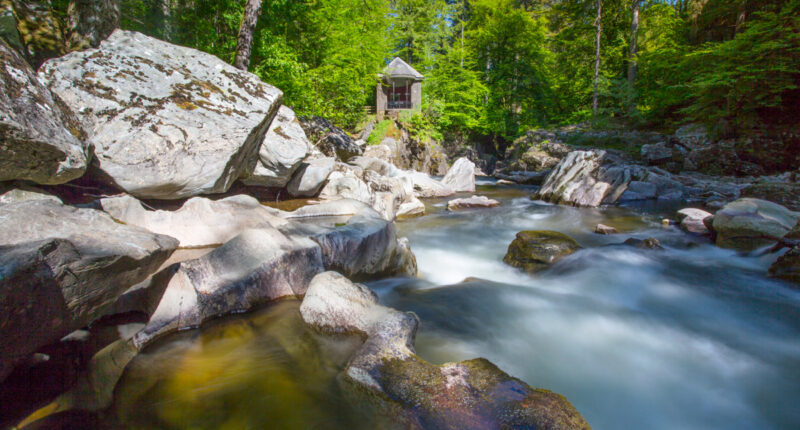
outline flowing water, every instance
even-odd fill
[[[409,237],[420,268],[420,279],[391,279],[369,283],[386,305],[418,313],[423,324],[417,338],[417,353],[435,364],[482,356],[535,387],[543,387],[565,395],[596,429],[800,429],[800,291],[764,276],[773,257],[741,256],[661,225],[661,212],[670,213],[675,208],[583,209],[551,205],[529,200],[530,188],[498,187],[485,180],[478,191],[503,202],[499,208],[450,213],[443,210],[444,200],[429,202],[429,216],[397,222],[400,234]],[[223,318],[196,330],[170,335],[134,359],[117,389],[109,423],[126,428],[367,428],[375,424],[342,396],[335,379],[359,339],[326,337],[309,330],[300,320],[296,301],[286,301],[249,314]],[[502,257],[517,231],[539,229],[558,230],[575,238],[584,248],[537,275],[530,276],[502,264]],[[645,250],[615,245],[630,237],[660,239],[665,250]],[[598,222],[619,228],[619,235],[603,236],[591,233]]]

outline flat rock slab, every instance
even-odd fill
[[[476,428],[544,428],[558,430],[590,428],[581,415],[564,397],[546,390],[533,389],[522,381],[508,375],[484,359],[434,365],[426,362],[414,353],[414,343],[419,321],[416,315],[399,311],[379,305],[377,296],[366,286],[353,283],[339,273],[323,272],[312,280],[299,311],[305,322],[323,331],[338,333],[360,333],[366,336],[364,344],[352,357],[344,371],[342,382],[346,397],[357,405],[371,404],[398,428],[430,428],[453,429]]]
[[[474,208],[490,208],[499,206],[501,202],[484,196],[473,196],[469,198],[454,199],[447,202],[447,210],[451,211]]]
[[[245,184],[269,187],[283,187],[287,185],[295,171],[308,153],[311,146],[294,112],[286,106],[281,106],[272,122],[264,139],[259,148],[257,160],[252,169],[245,173],[242,179]]]
[[[40,70],[40,76],[48,85],[78,115],[95,151],[100,170],[124,191],[141,198],[174,199],[227,191],[233,182],[242,175],[255,157],[282,99],[281,91],[260,81],[255,75],[238,70],[210,54],[170,44],[135,32],[116,30],[99,48],[75,52],[46,62]]]
[[[13,364],[42,346],[54,341],[104,315],[127,288],[147,278],[172,254],[179,242],[173,238],[118,223],[102,211],[70,207],[51,200],[36,200],[0,205],[0,304],[0,380]]]
[[[237,195],[218,200],[212,200],[202,197],[195,197],[186,201],[180,209],[174,211],[164,210],[149,210],[144,208],[139,200],[127,195],[105,198],[100,201],[103,209],[115,219],[123,223],[144,228],[153,232],[170,235],[180,241],[180,247],[204,247],[221,245],[248,228],[273,228],[288,222],[276,215],[276,211],[260,204],[255,198],[245,195]]]
[[[0,125],[0,181],[20,179],[29,180],[42,184],[60,184],[82,176],[87,168],[88,156],[83,140],[86,136],[77,119],[58,97],[54,96],[25,61],[1,39],[0,42]]]

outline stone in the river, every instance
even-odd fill
[[[404,217],[406,218],[418,216],[425,214],[425,207],[424,203],[414,196],[410,196],[406,202],[400,204],[396,214],[398,218]]]
[[[594,231],[595,233],[605,235],[609,235],[618,233],[618,230],[616,228],[602,224],[597,224]]]
[[[764,237],[764,235],[781,238],[791,231],[800,222],[800,214],[775,203],[763,200],[751,198],[741,198],[726,205],[714,215],[713,228],[716,234],[716,244],[721,247],[750,250],[773,243],[775,241]]]
[[[89,156],[83,140],[86,136],[77,118],[40,80],[24,59],[23,59],[0,38],[0,62],[3,66],[0,71],[0,181],[22,179],[44,184],[61,184],[82,176],[86,170]]]
[[[419,198],[443,197],[455,194],[453,188],[434,179],[424,173],[414,171],[410,171],[405,174],[411,178],[415,195]]]
[[[119,296],[129,287],[143,280],[156,270],[172,253],[179,243],[173,238],[118,223],[102,211],[70,207],[51,200],[35,200],[0,205],[0,265],[2,272],[0,279],[0,377],[1,380],[15,363],[40,347],[56,340],[106,314]]]
[[[292,110],[285,106],[281,106],[274,118],[258,151],[258,156],[249,172],[244,172],[242,180],[245,184],[269,187],[285,187],[294,173],[308,153],[311,145]]]
[[[639,239],[635,238],[629,238],[624,241],[622,245],[633,247],[641,249],[663,249],[660,241],[654,238]]]
[[[524,231],[517,233],[516,237],[511,243],[503,260],[507,264],[522,269],[529,273],[537,272],[545,269],[558,260],[577,251],[581,247],[575,240],[560,232],[544,231]]]
[[[131,31],[116,30],[99,48],[76,52],[45,62],[39,73],[49,86],[79,117],[89,137],[88,142],[94,146],[99,168],[115,185],[140,198],[177,199],[202,194],[225,192],[255,159],[266,132],[280,105],[282,94],[280,90],[262,82],[254,75],[235,68],[212,55],[188,48],[177,46]]]
[[[331,173],[333,172],[335,160],[333,157],[324,157],[306,161],[301,164],[290,181],[287,186],[287,190],[292,196],[299,197],[312,197],[317,195],[322,188]]]
[[[441,183],[451,188],[456,192],[475,192],[475,164],[464,156],[455,161],[442,180]]]
[[[290,237],[275,229],[262,228],[246,230],[217,249],[197,259],[182,262],[166,289],[157,308],[145,328],[133,338],[137,347],[142,347],[158,337],[173,331],[200,326],[203,321],[225,314],[246,311],[257,305],[283,297],[302,296],[305,292],[311,279],[323,270],[320,247],[310,239],[298,236]]]
[[[680,221],[680,227],[687,232],[698,234],[708,234],[710,233],[704,222],[706,218],[713,216],[711,213],[700,209],[692,208],[685,208],[677,211],[677,216]]]
[[[484,358],[434,366],[414,354],[414,343],[419,320],[413,313],[406,313],[379,305],[377,296],[364,285],[354,284],[338,273],[326,272],[315,276],[299,309],[305,322],[324,331],[338,333],[360,333],[366,336],[365,342],[349,361],[343,373],[342,384],[348,399],[362,407],[366,404],[376,406],[379,414],[385,415],[400,428],[431,428],[452,429],[475,428],[544,428],[556,430],[589,429],[588,423],[564,397],[546,390],[534,389],[523,382],[506,374]]]
[[[303,208],[297,211],[285,214],[288,219],[300,221],[304,218],[323,216],[338,216],[347,218],[333,226],[327,226],[297,222],[279,227],[288,235],[294,237],[309,237],[321,247],[323,266],[329,270],[335,270],[352,279],[373,279],[385,276],[415,276],[417,272],[416,260],[410,249],[407,239],[397,237],[395,224],[382,218],[378,213],[368,206],[349,200],[343,199]]]
[[[794,248],[778,258],[769,268],[769,273],[771,277],[781,279],[800,284],[800,248]]]
[[[606,204],[615,203],[625,191],[632,178],[630,169],[624,165],[618,165],[617,160],[605,151],[598,150],[590,151],[574,151],[568,154],[553,170],[548,176],[535,197],[555,203],[591,207]]]
[[[469,198],[464,198],[454,199],[447,202],[447,210],[452,211],[473,208],[490,208],[499,206],[501,202],[484,196],[475,196],[475,195]]]
[[[260,204],[255,198],[245,195],[237,195],[218,200],[212,200],[202,197],[195,197],[188,200],[177,210],[149,210],[144,208],[140,201],[128,195],[101,199],[101,207],[115,219],[123,223],[144,228],[153,232],[170,235],[180,241],[180,247],[204,247],[221,245],[245,230],[251,228],[272,228],[288,222],[277,215],[275,211]]]

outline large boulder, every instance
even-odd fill
[[[475,164],[467,158],[463,157],[455,161],[455,162],[441,181],[441,183],[451,188],[456,192],[475,192]]]
[[[305,119],[302,119],[300,123],[305,133],[314,145],[327,156],[335,157],[339,160],[346,162],[352,157],[362,154],[364,150],[345,131],[323,118],[317,116]]]
[[[713,227],[716,234],[716,244],[721,247],[751,250],[774,242],[774,238],[782,238],[795,228],[800,220],[800,214],[777,204],[763,200],[751,198],[741,198],[726,205],[714,214]]]
[[[446,197],[455,194],[455,190],[451,187],[436,180],[424,173],[413,171],[409,171],[404,174],[411,179],[415,196],[419,198]]]
[[[177,330],[196,327],[206,320],[225,314],[246,311],[257,305],[283,297],[302,296],[312,278],[323,269],[320,247],[308,238],[290,237],[275,229],[262,228],[246,230],[222,246],[198,259],[183,262],[171,278],[158,306],[144,329],[134,337],[134,344],[140,348],[163,335]]]
[[[568,154],[553,170],[548,176],[536,195],[537,198],[555,203],[579,206],[596,206],[615,203],[626,189],[632,178],[630,169],[623,165],[619,164],[617,159],[606,151],[598,150],[590,151],[574,151]]]
[[[290,181],[287,185],[287,190],[292,196],[299,197],[312,197],[317,195],[325,184],[330,174],[333,172],[335,161],[334,157],[324,157],[306,161],[301,164]]]
[[[743,189],[741,193],[741,197],[751,197],[770,201],[781,205],[793,211],[800,211],[800,183],[782,182],[766,182],[751,185]]]
[[[141,227],[156,233],[167,234],[179,240],[182,248],[217,246],[226,242],[247,229],[277,227],[288,222],[278,216],[270,209],[260,204],[255,198],[245,195],[237,195],[218,200],[212,200],[202,197],[195,197],[188,200],[177,210],[148,210],[143,207],[140,201],[128,195],[117,196],[100,200],[102,208],[115,219],[126,224]]]
[[[120,295],[129,287],[142,281],[162,265],[177,247],[178,241],[173,238],[116,222],[104,212],[92,209],[79,209],[45,199],[0,205],[0,268],[0,380],[4,377],[15,363],[40,347],[56,340],[106,314]]]
[[[0,70],[0,143],[0,181],[22,179],[44,184],[60,184],[82,176],[86,169],[89,156],[83,141],[86,136],[76,117],[40,80],[24,60],[0,38],[0,57],[3,66]]]
[[[419,321],[414,314],[402,312],[379,305],[377,296],[364,285],[354,284],[338,273],[326,272],[317,275],[311,282],[299,311],[305,322],[323,331],[337,333],[359,333],[366,337],[364,344],[355,352],[343,372],[341,381],[348,399],[361,406],[367,404],[376,406],[376,410],[398,428],[433,428],[452,429],[475,428],[509,428],[588,429],[588,424],[565,398],[549,391],[531,388],[523,382],[506,374],[484,358],[440,365],[428,364],[414,353],[414,343]]]
[[[800,284],[800,248],[794,248],[781,256],[770,266],[769,271],[770,276],[776,278]]]
[[[522,269],[529,273],[534,273],[545,269],[558,260],[577,251],[581,247],[575,240],[562,233],[554,231],[521,231],[511,243],[503,260],[507,264]]]
[[[406,239],[397,237],[395,224],[382,218],[375,210],[365,204],[348,199],[334,201],[306,207],[283,215],[294,222],[280,227],[280,230],[293,237],[309,237],[320,246],[325,269],[339,271],[351,279],[372,279],[385,276],[416,276],[417,272],[416,260]],[[301,221],[321,217],[336,217],[334,225]]]
[[[171,44],[134,32],[117,30],[96,49],[77,52],[46,62],[40,70],[40,75],[74,112],[79,112],[84,130],[89,134],[88,142],[94,146],[99,168],[115,185],[140,198],[177,199],[202,194],[225,192],[245,171],[256,155],[281,101],[281,91],[260,81],[255,75],[237,69],[209,54]]]
[[[245,184],[269,187],[285,187],[301,163],[307,155],[311,145],[293,111],[285,106],[281,106],[271,124],[259,149],[257,160],[252,160],[253,167],[244,172],[242,180]]]

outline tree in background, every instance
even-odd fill
[[[258,18],[261,12],[261,0],[247,0],[241,23],[239,28],[235,58],[233,63],[234,67],[247,71],[249,67],[255,29]]]

